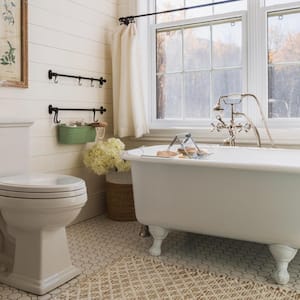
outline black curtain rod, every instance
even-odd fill
[[[129,23],[133,23],[135,18],[150,16],[168,13],[186,10],[191,9],[200,8],[217,5],[224,4],[228,3],[242,1],[240,0],[223,0],[225,1],[220,1],[212,3],[202,4],[186,7],[169,10],[144,14],[132,16],[123,17],[119,18],[119,21],[121,25],[123,24],[128,25]]]

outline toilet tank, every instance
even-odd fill
[[[0,177],[18,174],[28,172],[29,168],[29,159],[30,153],[29,151],[30,137],[29,133],[30,127],[34,122],[28,121],[4,121],[0,120]]]

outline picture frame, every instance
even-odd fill
[[[11,87],[28,88],[28,0],[0,0],[0,87]]]

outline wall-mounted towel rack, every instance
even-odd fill
[[[55,81],[53,82],[58,83],[58,81],[57,77],[62,77],[73,78],[78,79],[78,84],[81,85],[82,85],[81,79],[91,81],[91,87],[94,87],[94,82],[99,82],[99,87],[102,87],[105,82],[106,84],[106,79],[105,79],[102,77],[98,78],[98,79],[91,77],[87,77],[75,75],[60,74],[52,71],[53,70],[48,70],[48,76],[49,80],[55,79],[53,80]]]
[[[57,124],[61,122],[58,118],[58,112],[61,111],[92,111],[94,115],[93,116],[93,121],[96,122],[98,121],[95,119],[95,115],[99,110],[100,114],[103,114],[105,111],[106,113],[106,107],[105,109],[102,105],[99,109],[91,108],[86,109],[84,108],[63,108],[53,107],[51,104],[50,106],[49,104],[48,109],[49,114],[51,114],[54,112],[53,122]]]

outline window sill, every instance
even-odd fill
[[[210,132],[211,128],[207,127],[196,128],[186,127],[173,127],[171,128],[159,128],[151,129],[150,133],[139,139],[139,141],[162,143],[166,144],[170,142],[175,135],[181,133],[191,133],[196,142],[202,143],[206,143],[223,144],[223,140],[229,136],[225,131],[221,132]],[[289,147],[300,147],[300,128],[286,129],[270,128],[271,135],[273,139],[276,146]],[[256,145],[256,139],[252,130],[247,133],[242,132],[237,134],[236,143],[242,145]],[[271,144],[264,128],[258,128],[259,133],[261,137],[262,145],[267,147]]]

